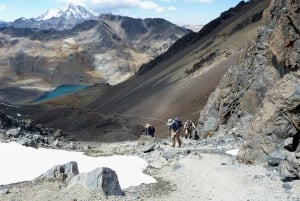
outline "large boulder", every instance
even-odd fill
[[[104,195],[109,196],[113,195],[114,196],[123,196],[124,194],[120,186],[117,175],[112,169],[104,167],[100,168],[98,168],[90,172],[84,173],[82,173],[74,177],[70,182],[71,185],[75,185],[78,184],[83,186],[91,190],[97,191],[98,192],[102,192]]]
[[[79,174],[78,167],[77,163],[72,161],[73,162],[69,162],[63,165],[57,165],[48,170],[43,174],[38,178],[58,179],[65,180],[69,180],[75,176]]]

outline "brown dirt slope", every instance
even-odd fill
[[[101,113],[110,115],[115,114],[121,114],[126,115],[139,123],[143,123],[149,121],[159,128],[157,135],[162,137],[166,136],[165,121],[170,117],[178,116],[184,120],[190,118],[196,121],[199,116],[199,112],[206,102],[209,95],[215,88],[222,76],[230,66],[235,65],[238,60],[238,55],[257,28],[260,24],[260,20],[248,24],[244,21],[251,19],[260,14],[267,6],[269,1],[250,1],[239,9],[231,9],[219,17],[223,20],[217,27],[217,30],[213,30],[207,35],[201,37],[193,40],[199,40],[192,45],[185,47],[179,52],[167,59],[162,61],[147,72],[136,76],[104,93],[99,99],[90,104],[87,108],[92,108]],[[231,16],[227,18],[223,18],[225,14]],[[242,27],[240,30],[236,27]],[[186,72],[192,72],[190,75]]]

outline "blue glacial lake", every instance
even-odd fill
[[[43,95],[32,102],[39,102],[44,101],[64,95],[72,93],[78,91],[87,87],[87,85],[62,85],[57,87],[52,91],[48,92]]]

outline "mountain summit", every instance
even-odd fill
[[[99,15],[99,14],[94,11],[85,8],[79,5],[77,5],[70,3],[65,8],[53,9],[48,10],[46,13],[36,18],[32,18],[28,19],[22,17],[12,22],[0,22],[0,27],[26,28],[30,29],[45,30],[55,29],[58,30],[64,30],[71,29],[77,25],[85,21],[90,20],[97,20]]]
[[[48,10],[46,13],[36,18],[38,20],[49,20],[52,18],[56,18],[75,19],[93,19],[97,18],[99,14],[96,12],[92,10],[87,9],[79,5],[76,5],[72,3],[70,4],[68,4],[65,8],[53,9]]]

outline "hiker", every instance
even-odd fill
[[[143,135],[147,135],[153,137],[154,137],[155,129],[155,127],[154,126],[149,124],[148,122],[145,126],[143,133]]]
[[[175,147],[175,143],[177,143],[174,141],[177,141],[179,147],[181,147],[182,141],[181,143],[180,134],[180,129],[182,125],[182,123],[178,118],[174,119],[170,119],[172,118],[168,119],[167,125],[169,129],[169,133],[171,136],[172,143],[171,146],[174,147]]]
[[[192,120],[187,120],[184,125],[184,129],[185,131],[184,135],[186,139],[188,139],[186,138],[192,139],[192,135],[193,129],[197,128],[196,127]]]

